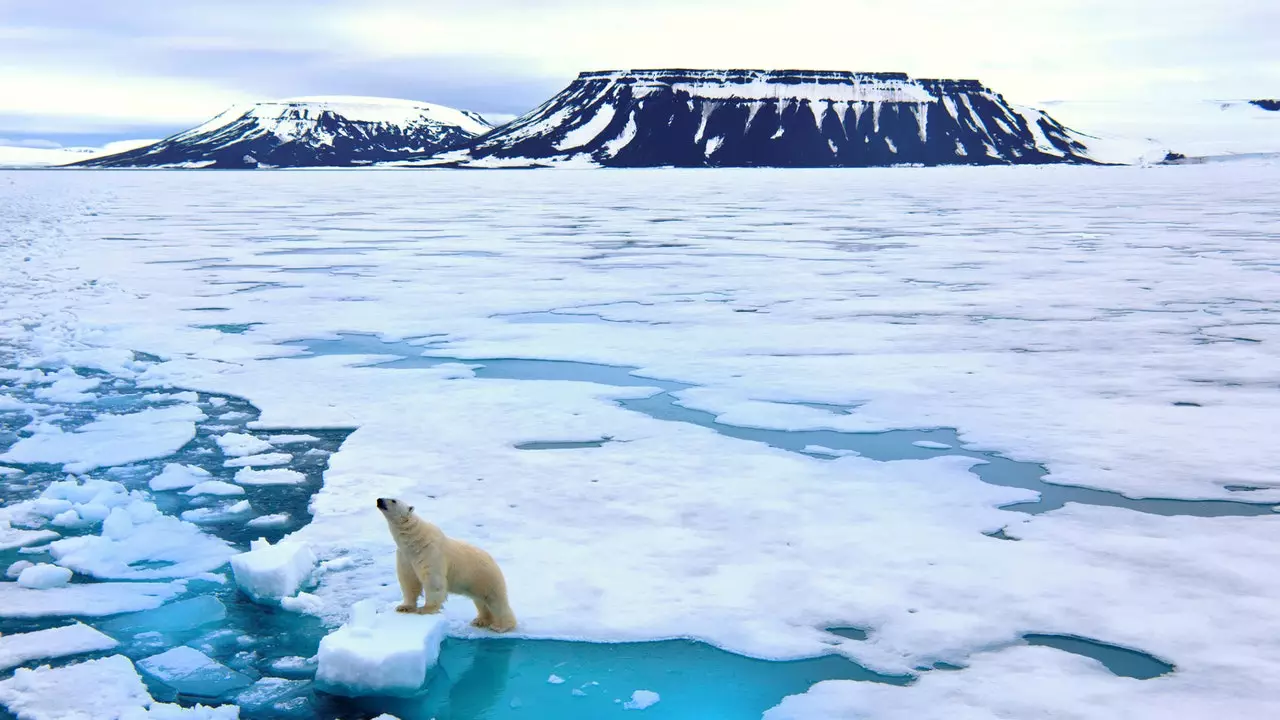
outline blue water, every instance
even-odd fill
[[[1007,509],[1034,515],[1060,508],[1068,502],[1115,507],[1159,515],[1248,516],[1272,514],[1274,504],[1219,500],[1134,499],[1115,492],[1045,482],[1046,469],[1042,464],[1014,461],[997,453],[966,449],[954,428],[929,428],[870,433],[853,433],[825,430],[792,431],[744,427],[717,422],[715,414],[681,406],[674,393],[694,386],[686,383],[637,376],[635,368],[554,360],[465,358],[423,354],[424,347],[412,339],[399,342],[384,342],[369,334],[345,333],[334,339],[297,341],[284,344],[318,355],[368,354],[402,356],[397,359],[374,364],[388,369],[429,367],[454,361],[481,366],[474,371],[478,378],[581,381],[623,387],[656,387],[660,391],[646,398],[617,401],[622,407],[660,420],[698,425],[724,435],[828,460],[828,456],[804,450],[811,446],[853,451],[875,460],[923,459],[948,454],[977,458],[985,462],[974,467],[973,472],[988,484],[1029,489],[1040,494],[1039,500],[1003,506]],[[817,403],[795,403],[840,414],[848,414],[853,408]],[[912,444],[918,441],[931,441],[952,446],[946,449],[923,448]]]
[[[915,681],[915,675],[879,675],[837,654],[785,663],[750,659],[690,640],[613,644],[600,644],[494,638],[446,641],[426,694],[415,699],[343,698],[315,691],[309,681],[313,668],[283,670],[273,665],[282,658],[312,657],[327,629],[316,618],[250,602],[232,585],[192,580],[185,596],[154,611],[83,620],[122,642],[113,652],[26,663],[60,665],[121,652],[137,661],[183,644],[196,648],[221,665],[209,676],[214,684],[177,686],[144,672],[144,679],[155,698],[183,703],[239,702],[235,693],[211,698],[217,690],[271,677],[293,678],[265,703],[244,706],[243,718],[370,718],[384,711],[409,719],[631,717],[624,704],[637,689],[657,692],[662,700],[644,711],[644,716],[682,720],[696,718],[755,718],[787,695],[802,692],[820,680],[841,679],[902,685]],[[350,430],[296,428],[248,430],[260,411],[242,398],[199,393],[198,403],[210,417],[199,423],[197,438],[171,457],[89,473],[139,489],[169,461],[201,466],[218,479],[231,481],[236,469],[221,467],[224,458],[212,437],[223,432],[247,432],[254,435],[307,434],[316,439],[276,448],[294,455],[288,467],[304,473],[308,481],[297,486],[246,486],[246,495],[257,515],[288,513],[287,525],[252,529],[244,515],[201,526],[244,551],[252,538],[266,537],[273,542],[309,522],[308,501],[319,487],[331,453],[340,447]],[[480,377],[497,378],[582,380],[613,385],[658,387],[661,391],[651,398],[623,401],[623,407],[661,419],[710,427],[725,434],[798,452],[810,444],[853,449],[875,458],[927,457],[942,451],[911,446],[919,438],[957,444],[954,431],[926,430],[874,434],[788,433],[718,424],[712,415],[680,407],[671,393],[691,386],[682,383],[637,377],[627,368],[566,362],[511,359],[481,362]],[[1029,634],[1027,641],[1097,658],[1115,673],[1132,677],[1156,677],[1173,667],[1142,653],[1083,638]],[[142,395],[181,391],[145,389],[88,369],[78,373],[103,379],[97,402],[60,407],[56,423],[70,430],[93,419],[100,411],[133,411],[158,404]],[[384,344],[369,336],[349,335],[336,340],[305,343],[311,352],[407,354],[380,367],[404,367],[451,362],[454,358],[415,356],[431,338]],[[57,466],[27,465],[25,475],[3,485],[6,503],[31,497],[63,475]],[[160,510],[172,514],[203,505],[241,499],[193,498],[172,491],[151,493]],[[0,633],[20,633],[67,624],[68,618],[0,619]],[[24,413],[1,412],[0,450],[21,437],[29,419]],[[571,451],[604,445],[610,438],[593,441],[545,441],[523,444],[524,449]],[[1043,468],[983,454],[1021,483]],[[831,628],[832,644],[867,640],[867,628]],[[15,550],[0,552],[0,568],[19,559],[46,561],[48,556],[22,554]],[[30,399],[30,389],[0,384],[0,392]],[[942,662],[919,672],[958,668]],[[138,353],[137,360],[152,363],[158,358]],[[845,408],[810,404],[836,413]],[[235,332],[242,326],[228,325],[220,331]]]

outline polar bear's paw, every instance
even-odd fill
[[[396,607],[396,611],[402,613],[414,613],[418,611],[418,609],[415,605],[405,604],[401,604]]]

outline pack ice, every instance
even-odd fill
[[[309,547],[301,543],[282,541],[274,545],[264,538],[250,542],[250,551],[232,557],[230,561],[236,583],[249,597],[259,602],[278,600],[295,595],[311,577],[316,565],[317,559]]]
[[[436,665],[447,624],[443,614],[425,615],[403,614],[384,607],[380,613],[375,601],[365,599],[354,604],[348,622],[321,640],[319,645],[316,683],[327,692],[351,696],[376,695],[406,696],[414,694],[424,687],[430,670]]]

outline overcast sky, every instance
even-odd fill
[[[1183,97],[1229,99],[1280,96],[1280,0],[668,0],[0,0],[0,142],[100,143],[106,140],[162,136],[199,123],[235,103],[302,95],[351,94],[410,98],[500,115],[524,113],[558,91],[581,70],[644,67],[745,67],[905,71],[915,76],[978,78],[1014,101]]]

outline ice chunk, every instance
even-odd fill
[[[292,456],[287,453],[264,453],[249,456],[233,458],[224,462],[224,467],[263,467],[287,465],[292,460]]]
[[[269,667],[271,671],[281,675],[289,675],[303,677],[314,675],[317,661],[316,657],[306,658],[299,656],[289,656],[279,658],[270,662]]]
[[[623,704],[624,709],[629,710],[643,710],[655,704],[660,701],[660,695],[655,692],[647,690],[637,690],[632,693],[630,700]]]
[[[227,433],[215,438],[224,455],[231,457],[238,457],[262,453],[272,449],[272,445],[268,442],[249,434],[243,433]]]
[[[547,682],[550,684],[563,684],[565,681],[565,679],[557,675],[553,674],[548,677]]]
[[[230,560],[236,584],[250,597],[259,602],[279,599],[294,595],[311,577],[317,562],[315,555],[307,545],[295,542],[283,541],[273,545],[264,538],[250,542],[250,551],[234,556]]]
[[[19,560],[10,565],[6,571],[6,577],[13,579],[17,579],[23,570],[34,566],[35,564],[29,561],[23,560]]]
[[[280,434],[267,436],[267,441],[273,445],[280,445],[319,442],[320,438],[307,434]]]
[[[254,714],[269,712],[274,704],[289,700],[293,698],[309,692],[311,683],[305,680],[270,677],[264,677],[234,697],[234,701],[243,711]]]
[[[41,590],[22,588],[16,583],[0,583],[0,617],[87,616],[105,616],[154,608],[185,591],[182,583],[109,583],[75,584],[60,588]]]
[[[0,519],[0,551],[12,549],[49,541],[60,537],[59,533],[47,530],[28,530],[12,528],[8,520]]]
[[[201,495],[234,496],[239,495],[243,495],[245,492],[244,488],[238,485],[222,481],[210,480],[196,484],[189,489],[183,494],[192,496]]]
[[[245,525],[256,528],[267,527],[273,527],[285,525],[290,521],[290,515],[283,513],[260,516],[249,520]]]
[[[69,509],[55,516],[51,521],[52,525],[63,528],[74,528],[90,524],[86,521],[82,519],[77,511],[73,509]]]
[[[952,446],[948,444],[934,441],[924,440],[914,441],[912,445],[923,448],[930,449],[936,449],[940,450],[945,449],[950,449]]]
[[[58,378],[48,386],[39,388],[34,392],[34,396],[39,399],[59,403],[80,403],[87,402],[97,399],[95,395],[88,392],[100,386],[103,381],[99,378],[88,378],[79,376],[72,368],[64,368],[53,376]]]
[[[24,473],[21,469],[3,466],[0,466],[0,477],[16,477],[21,475]],[[276,436],[279,437],[289,437],[287,436]],[[298,437],[304,437],[303,435]]]
[[[195,629],[206,625],[219,623],[224,620],[227,614],[225,606],[214,596],[202,595],[169,604],[157,609],[133,613],[108,620],[101,625],[103,630],[119,635],[147,632],[178,632]]]
[[[248,677],[213,660],[194,648],[182,646],[138,661],[138,667],[145,673],[159,680],[178,693],[193,697],[214,698],[247,687],[254,682]]]
[[[66,538],[50,543],[50,551],[58,564],[98,578],[131,580],[187,577],[214,570],[222,566],[234,552],[226,542],[204,533],[196,526],[173,517],[159,514],[152,502],[133,501],[126,507],[129,523],[117,512],[104,523],[103,535]]]
[[[249,468],[243,468],[236,473],[234,480],[238,483],[244,485],[268,485],[299,484],[306,481],[305,474],[294,470],[282,468],[276,468],[265,470],[256,470]]]
[[[97,718],[112,717],[134,709],[141,710],[151,703],[152,699],[131,661],[122,654],[53,669],[46,665],[35,669],[17,669],[11,679],[0,682],[0,702],[21,720],[93,720]]]
[[[40,563],[22,570],[17,580],[18,584],[22,587],[32,589],[50,589],[64,586],[69,583],[73,574],[71,570],[47,563]]]
[[[186,521],[194,523],[209,523],[225,521],[242,514],[251,512],[252,507],[246,499],[227,506],[208,508],[198,508],[181,512],[181,518]]]
[[[197,466],[172,463],[167,463],[160,474],[150,480],[149,485],[152,490],[159,491],[188,488],[211,478],[211,473]]]
[[[227,399],[222,397],[212,396],[208,400],[209,404],[214,407],[221,407],[227,405]]]
[[[116,640],[84,624],[77,622],[71,625],[26,633],[0,636],[0,671],[37,659],[51,659],[91,652],[113,650],[118,644]]]
[[[119,465],[171,455],[192,440],[196,433],[195,421],[204,419],[204,413],[194,406],[183,405],[174,407],[145,409],[139,412],[119,415],[106,415],[71,432],[67,432],[53,425],[42,426],[35,434],[18,440],[7,452],[0,456],[0,460],[19,463],[64,463],[65,471],[81,473],[97,468]]]
[[[296,596],[282,598],[280,601],[282,608],[291,612],[296,612],[302,614],[321,615],[325,608],[325,604],[323,600],[317,596],[306,592],[300,592]]]
[[[316,683],[330,693],[345,695],[412,695],[423,687],[429,670],[437,663],[441,643],[445,635],[447,622],[441,614],[428,615],[406,614],[389,611],[377,613],[372,600],[363,600],[354,604],[349,622],[322,639],[319,645]]]
[[[213,707],[197,704],[191,707],[186,707],[176,704],[154,702],[146,709],[133,707],[125,709],[119,716],[119,720],[239,720],[240,709],[234,705],[228,705]]]

